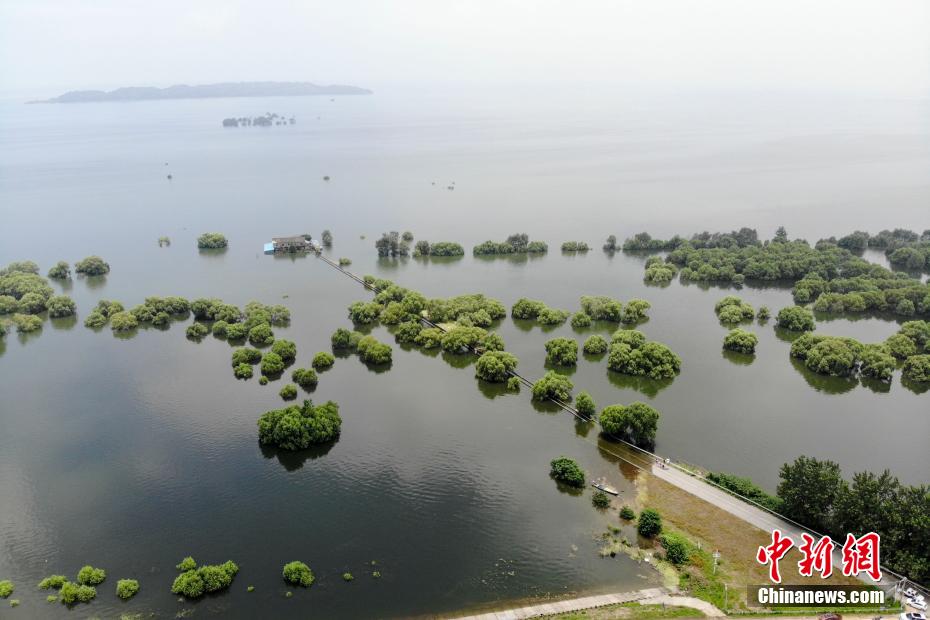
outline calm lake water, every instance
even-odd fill
[[[802,454],[837,460],[846,471],[890,469],[906,483],[927,483],[930,470],[928,398],[901,385],[879,386],[821,378],[790,362],[788,341],[769,325],[752,327],[761,340],[755,358],[724,355],[713,303],[728,292],[719,287],[643,285],[643,255],[561,255],[560,242],[579,238],[598,248],[609,233],[622,239],[644,229],[661,236],[752,226],[767,238],[779,224],[806,238],[893,227],[930,228],[930,103],[922,101],[685,95],[641,96],[408,96],[380,92],[370,97],[245,99],[72,105],[0,105],[0,264],[31,258],[43,267],[100,253],[113,267],[106,278],[80,278],[60,288],[78,302],[79,319],[47,321],[41,333],[0,339],[0,578],[14,579],[23,617],[62,617],[68,611],[32,588],[47,573],[74,574],[85,562],[104,567],[109,575],[96,601],[75,613],[155,612],[161,618],[195,607],[197,615],[360,618],[444,612],[549,593],[634,589],[658,582],[657,575],[627,558],[599,559],[595,537],[613,520],[592,509],[589,499],[562,492],[547,476],[549,460],[562,454],[578,459],[591,476],[605,475],[631,499],[636,477],[596,448],[597,435],[565,415],[476,381],[466,358],[395,348],[390,372],[374,372],[351,356],[323,374],[312,399],[338,401],[344,422],[338,443],[312,453],[284,456],[259,447],[255,422],[261,412],[281,406],[280,382],[235,381],[227,342],[210,337],[198,344],[185,339],[183,323],[119,338],[82,327],[83,318],[100,298],[118,299],[130,307],[149,295],[216,296],[233,303],[286,303],[293,322],[275,334],[297,341],[299,366],[328,346],[333,329],[347,325],[345,307],[371,294],[315,258],[265,257],[260,250],[270,236],[333,230],[332,257],[351,257],[353,271],[387,277],[432,297],[482,291],[509,306],[523,295],[574,311],[582,294],[646,298],[653,306],[642,331],[672,347],[683,359],[683,373],[670,382],[636,381],[607,372],[605,359],[581,359],[570,378],[602,405],[644,400],[662,412],[656,450],[674,458],[751,477],[771,490],[781,464]],[[528,259],[378,260],[372,242],[382,231],[394,229],[466,245],[520,231],[550,243],[549,255]],[[188,554],[206,563],[234,559],[242,568],[230,592],[195,603],[180,603],[169,592],[176,562]],[[554,336],[609,335],[612,326],[542,328],[507,318],[497,326],[527,377],[545,373],[543,343]],[[873,318],[821,321],[819,331],[877,342],[897,331],[895,321]],[[269,112],[298,117],[294,127],[222,129],[221,118]],[[287,600],[280,567],[292,559],[308,561],[319,580]],[[739,295],[775,310],[791,303],[790,287],[744,287]],[[231,247],[220,254],[198,254],[194,238],[208,229],[226,233]],[[112,592],[119,577],[140,578],[143,591],[125,605]],[[391,333],[379,326],[372,332],[393,345]]]

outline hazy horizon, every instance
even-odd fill
[[[295,4],[287,0],[184,3],[172,0],[157,5],[109,0],[88,5],[49,0],[9,1],[0,4],[0,92],[7,96],[53,96],[69,90],[250,81],[307,81],[319,84],[348,84],[376,90],[387,88],[623,88],[643,90],[771,91],[860,93],[894,97],[927,97],[930,93],[930,4],[916,0],[884,2],[843,1],[742,3],[736,0],[640,2],[534,3],[531,11],[521,2],[437,3],[419,0],[398,4],[361,0],[336,3]]]

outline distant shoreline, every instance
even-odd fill
[[[49,99],[28,101],[29,104],[40,103],[78,103],[188,99],[244,97],[349,95],[364,95],[373,94],[372,90],[346,85],[319,85],[308,82],[230,82],[199,85],[176,85],[165,88],[149,87],[125,87],[110,91],[94,90],[69,91],[61,95]]]

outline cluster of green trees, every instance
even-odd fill
[[[511,234],[504,242],[497,242],[489,240],[473,247],[473,254],[480,255],[519,254],[530,253],[544,253],[548,251],[548,247],[546,243],[539,241],[529,241],[528,235],[524,233]]]
[[[677,266],[673,263],[667,261],[661,257],[653,256],[646,261],[645,266],[644,281],[657,284],[665,284],[671,282],[677,274],[678,270]]]
[[[512,354],[505,351],[487,351],[480,356],[475,365],[475,376],[480,379],[490,382],[504,382],[508,380],[511,372],[515,369],[518,364],[518,358]]]
[[[356,344],[356,349],[361,360],[367,363],[377,365],[390,363],[392,360],[392,349],[390,345],[378,341],[374,336],[366,335],[359,339]]]
[[[58,279],[63,280],[70,279],[71,275],[70,265],[64,261],[59,261],[48,271],[47,277],[53,279]]]
[[[565,456],[561,456],[550,461],[550,476],[556,480],[572,487],[581,488],[585,487],[585,475],[583,471],[576,461]]]
[[[800,332],[813,331],[816,326],[813,315],[810,310],[800,306],[790,306],[781,309],[776,316],[776,324],[780,327],[787,330]]]
[[[626,251],[649,251],[674,250],[685,245],[697,249],[749,247],[759,244],[758,232],[754,229],[745,227],[729,233],[711,233],[706,231],[692,235],[689,241],[677,235],[667,240],[655,239],[647,232],[639,233],[625,240],[622,248]],[[787,236],[782,227],[776,233],[776,238],[782,237],[787,241]]]
[[[314,574],[308,565],[299,561],[292,561],[284,565],[282,575],[285,581],[290,584],[307,588],[311,586],[315,580]]]
[[[662,521],[660,513],[656,510],[651,508],[646,508],[639,514],[637,525],[637,530],[640,535],[646,538],[653,538],[662,532]]]
[[[42,320],[37,316],[29,314],[14,314],[12,318],[13,323],[16,327],[17,331],[21,333],[28,333],[37,331],[42,328]]]
[[[648,301],[640,299],[631,299],[624,304],[618,300],[605,296],[581,296],[580,301],[581,310],[573,317],[572,326],[579,327],[589,325],[591,321],[598,320],[630,324],[639,322],[647,318],[647,312],[651,305]]]
[[[413,256],[418,257],[439,256],[437,257],[450,256],[464,256],[464,248],[459,244],[454,242],[444,241],[431,243],[426,240],[418,240],[414,247]]]
[[[750,321],[755,318],[755,311],[752,305],[744,301],[740,297],[733,295],[729,295],[719,300],[715,305],[715,312],[721,323],[730,324],[734,324],[746,321]]]
[[[605,338],[599,335],[592,335],[586,339],[583,345],[583,352],[590,355],[601,355],[607,352],[609,344]]]
[[[896,229],[892,230],[884,230],[875,235],[860,231],[856,231],[839,239],[832,237],[818,241],[817,248],[828,247],[832,245],[844,248],[854,252],[861,252],[867,247],[878,249],[883,249],[891,264],[897,267],[914,271],[925,271],[930,270],[930,230],[925,230],[922,234],[906,229]]]
[[[545,342],[546,358],[549,363],[557,365],[572,366],[577,363],[578,347],[576,340],[565,338],[555,338]]]
[[[608,357],[608,368],[616,372],[636,376],[648,376],[654,379],[673,378],[681,369],[681,358],[667,346],[658,342],[646,340],[645,335],[637,330],[629,330],[619,329],[613,335]]]
[[[132,579],[121,579],[117,581],[116,594],[120,599],[127,600],[136,595],[140,589],[140,586],[138,580]]]
[[[59,590],[58,597],[52,596],[48,597],[49,602],[56,599],[62,603],[69,606],[79,603],[88,603],[96,597],[97,592],[95,587],[103,582],[106,578],[106,571],[86,564],[77,573],[75,582],[70,581],[63,575],[51,575],[41,580],[38,585],[39,589],[47,590],[51,589]],[[140,589],[137,580],[125,579],[117,582],[117,596],[125,599],[130,598]]]
[[[557,325],[565,322],[571,314],[567,311],[551,308],[541,301],[521,298],[512,306],[511,313],[512,317],[518,319],[535,320],[543,325]]]
[[[41,328],[41,319],[25,316],[38,314],[47,311],[51,317],[65,317],[75,314],[75,304],[68,296],[62,295],[55,296],[53,290],[46,279],[40,275],[38,265],[31,261],[12,262],[0,271],[0,315],[17,314],[13,319],[19,332],[34,331]]]
[[[101,257],[94,255],[85,258],[75,263],[75,272],[89,276],[96,276],[108,274],[111,268],[108,263],[104,261]]]
[[[592,396],[587,391],[583,391],[578,394],[576,400],[575,407],[579,414],[589,418],[593,417],[596,412],[597,406]]]
[[[562,243],[561,248],[562,252],[586,252],[590,249],[586,242],[580,241],[567,241]]]
[[[621,439],[642,447],[650,447],[654,445],[658,422],[660,416],[659,412],[647,404],[638,401],[627,405],[614,404],[604,408],[599,417],[599,422],[604,433]]]
[[[535,382],[532,389],[533,395],[533,399],[538,401],[552,399],[567,402],[571,401],[572,397],[571,393],[573,385],[569,378],[553,371],[548,371],[544,376]]]
[[[758,342],[758,338],[754,333],[746,331],[742,329],[737,328],[732,330],[724,337],[723,346],[724,349],[740,353],[749,354],[754,354]]]
[[[807,333],[796,339],[791,345],[790,356],[802,360],[808,369],[821,374],[840,377],[850,376],[860,373],[864,376],[883,381],[890,381],[896,365],[895,360],[885,345],[865,345],[851,338],[828,336]]]
[[[193,557],[186,557],[176,568],[181,571],[172,584],[171,593],[191,599],[195,599],[205,594],[212,593],[226,589],[231,585],[234,578],[239,571],[239,567],[231,560],[219,565],[202,565],[198,567]]]
[[[311,368],[297,368],[292,371],[291,377],[294,382],[295,383],[305,389],[309,390],[315,388],[319,381],[318,376],[315,370]]]
[[[228,242],[225,236],[221,233],[214,232],[212,233],[204,233],[199,236],[197,240],[198,249],[214,249],[225,248],[228,246]]]
[[[410,243],[413,239],[413,235],[408,232],[404,233],[403,239],[398,231],[392,231],[388,233],[383,233],[381,237],[375,241],[375,247],[380,257],[405,257],[409,255],[410,251]]]
[[[865,472],[855,473],[850,481],[844,480],[838,463],[802,456],[793,462],[782,466],[777,492],[783,514],[813,529],[830,535],[836,540],[845,540],[847,533],[863,534],[873,530],[881,535],[883,562],[890,568],[919,582],[930,578],[930,485],[909,486],[904,485],[887,470],[879,474]]]
[[[313,445],[330,442],[338,438],[341,427],[341,419],[338,412],[338,405],[330,400],[321,405],[314,406],[310,400],[305,400],[302,406],[293,405],[286,408],[266,412],[260,416],[258,423],[260,444],[273,445],[286,450],[301,450]]]
[[[603,251],[610,253],[615,252],[618,248],[617,243],[617,239],[615,235],[609,235],[604,244],[603,245]]]

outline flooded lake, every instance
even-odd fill
[[[653,305],[641,330],[682,356],[682,374],[670,381],[636,380],[607,372],[606,359],[581,358],[570,379],[603,405],[643,400],[661,411],[656,451],[679,460],[747,476],[774,490],[779,465],[802,454],[837,460],[845,472],[889,469],[907,484],[926,483],[930,468],[928,398],[894,381],[883,387],[818,376],[789,360],[790,341],[770,324],[750,328],[760,336],[755,357],[724,355],[713,304],[732,290],[694,285],[647,286],[642,282],[645,255],[603,253],[599,247],[610,233],[621,240],[644,229],[658,236],[753,226],[767,239],[779,225],[808,240],[860,230],[930,229],[930,148],[927,101],[721,99],[697,96],[687,108],[674,96],[589,98],[441,97],[379,93],[368,97],[245,99],[58,105],[0,104],[0,264],[34,259],[45,273],[54,262],[101,254],[113,268],[109,275],[52,285],[77,301],[78,320],[50,319],[37,335],[6,334],[0,345],[0,577],[14,580],[25,617],[62,617],[65,606],[47,604],[32,585],[51,573],[71,575],[87,562],[108,569],[108,579],[82,614],[152,612],[163,618],[193,607],[198,615],[361,618],[446,612],[539,595],[636,589],[659,583],[658,574],[626,557],[600,559],[597,537],[611,521],[580,497],[561,491],[548,476],[548,461],[563,454],[578,460],[591,477],[604,476],[631,499],[637,475],[597,449],[597,434],[564,413],[477,382],[468,358],[399,347],[385,326],[372,332],[395,349],[389,372],[374,372],[351,355],[321,374],[314,401],[337,400],[344,423],[338,443],[308,453],[281,454],[258,445],[256,418],[281,404],[279,382],[235,381],[227,342],[209,336],[198,344],[185,338],[185,322],[120,337],[82,327],[83,319],[99,299],[118,299],[129,308],[151,295],[217,297],[242,306],[250,300],[289,306],[293,320],[275,334],[298,343],[298,365],[306,367],[337,327],[350,327],[345,307],[372,295],[315,257],[263,256],[261,246],[273,236],[332,230],[335,240],[329,256],[351,258],[353,272],[384,277],[433,297],[481,292],[510,306],[524,295],[574,312],[581,294],[646,299]],[[528,378],[545,373],[545,340],[612,333],[613,325],[542,327],[507,317],[495,326]],[[175,565],[187,554],[210,564],[232,559],[242,568],[229,592],[190,604],[169,594]],[[452,260],[378,259],[372,243],[386,230],[411,230],[418,239],[459,241],[467,256]],[[516,232],[548,242],[550,253],[529,259],[472,257],[472,245]],[[894,321],[871,317],[820,321],[818,331],[875,343],[898,330]],[[269,111],[298,118],[292,127],[223,129],[221,119]],[[319,580],[287,599],[280,567],[295,558],[308,562]],[[792,303],[790,286],[745,286],[738,295],[774,311]],[[221,253],[198,253],[195,238],[206,230],[224,232],[231,245]],[[141,593],[125,605],[112,594],[116,578],[139,578]],[[578,239],[596,248],[587,254],[563,255],[560,242]]]

